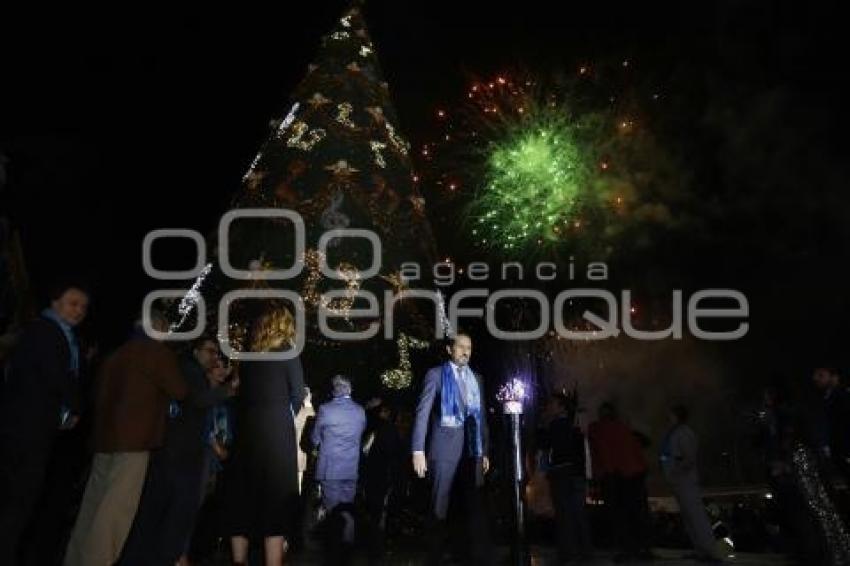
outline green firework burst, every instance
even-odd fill
[[[482,246],[505,253],[518,252],[563,241],[568,233],[581,225],[581,211],[591,197],[590,192],[595,164],[592,153],[582,141],[582,125],[571,123],[567,117],[545,111],[546,116],[529,115],[509,128],[500,139],[489,144],[485,151],[482,183],[468,209],[468,217],[472,222],[473,234]]]

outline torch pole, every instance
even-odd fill
[[[530,564],[526,541],[524,492],[523,487],[524,479],[524,469],[522,455],[522,429],[521,425],[522,411],[522,402],[505,402],[504,411],[509,416],[510,425],[513,495],[514,512],[515,522],[514,538],[511,551],[512,563],[516,566],[526,566]]]

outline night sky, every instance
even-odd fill
[[[640,82],[662,92],[658,133],[681,157],[713,216],[690,241],[668,242],[657,254],[635,259],[630,271],[656,261],[676,265],[687,284],[741,288],[751,293],[752,333],[740,348],[743,372],[800,371],[823,360],[847,365],[845,322],[849,314],[844,268],[848,241],[847,158],[837,148],[844,131],[838,113],[845,65],[839,39],[844,32],[834,4],[807,3],[792,10],[767,2],[664,3],[522,2],[501,7],[489,2],[369,2],[364,11],[405,132],[415,147],[430,137],[434,110],[462,94],[469,78],[516,67],[539,73],[572,73],[581,64],[628,59]],[[153,228],[185,226],[208,234],[232,198],[240,179],[268,131],[268,121],[286,111],[289,93],[302,77],[323,35],[329,31],[347,3],[335,2],[287,3],[281,11],[231,6],[220,11],[21,15],[4,19],[0,119],[0,147],[9,157],[9,183],[0,201],[21,233],[25,255],[35,288],[40,293],[53,278],[67,274],[82,276],[94,288],[93,330],[108,345],[120,339],[146,290],[153,286],[141,269],[141,240]],[[435,231],[452,230],[432,218]]]

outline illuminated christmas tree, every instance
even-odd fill
[[[233,209],[290,209],[302,215],[306,229],[305,256],[296,258],[292,223],[282,219],[242,219],[233,222],[228,240],[230,264],[240,270],[286,269],[302,258],[305,266],[299,276],[285,281],[242,281],[229,279],[217,271],[200,287],[210,311],[224,292],[246,286],[297,290],[307,309],[307,343],[303,357],[309,381],[322,383],[335,371],[351,374],[372,390],[383,372],[383,386],[404,388],[411,376],[404,356],[411,347],[420,349],[427,332],[433,333],[434,315],[422,300],[404,299],[394,309],[394,329],[390,340],[383,338],[384,292],[428,286],[428,281],[405,280],[399,268],[406,262],[416,262],[426,277],[435,255],[433,239],[425,213],[425,202],[413,183],[408,142],[402,137],[389,92],[380,69],[374,47],[358,8],[347,10],[333,31],[323,39],[318,56],[294,91],[288,113],[272,123],[272,132],[254,159],[233,202]],[[339,331],[356,331],[380,324],[381,331],[371,340],[345,344],[327,339],[318,332],[316,312],[321,306],[343,317],[333,326]],[[368,229],[379,235],[382,245],[379,274],[366,280],[359,275],[373,263],[372,245],[364,238],[338,238],[330,241],[324,258],[317,248],[321,235],[333,229]],[[219,329],[219,335],[233,343],[234,348],[243,348],[247,328],[259,308],[268,308],[269,302],[239,301],[230,310],[231,329]],[[378,317],[345,319],[345,315],[362,304],[352,298],[357,288],[373,292],[380,299]],[[322,258],[339,276],[338,281],[320,274],[318,266]],[[331,289],[344,289],[351,294],[329,300],[321,295]]]

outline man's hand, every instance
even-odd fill
[[[425,477],[427,470],[427,461],[424,452],[419,451],[413,452],[412,461],[414,470],[418,477],[423,478]]]
[[[483,456],[482,461],[482,466],[484,474],[487,474],[489,470],[490,466],[489,460],[487,456]]]

